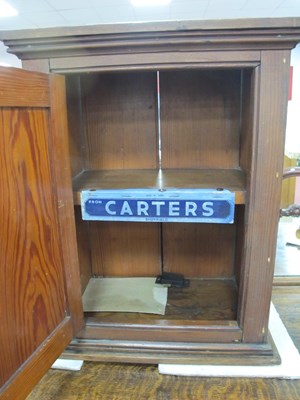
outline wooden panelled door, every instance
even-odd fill
[[[63,77],[30,72],[12,68],[0,68],[0,280],[0,399],[24,399],[33,387],[65,348],[81,325],[82,317],[77,259],[74,237],[75,233],[72,215],[73,211],[69,169],[67,157],[67,130],[64,81]]]

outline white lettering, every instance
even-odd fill
[[[188,216],[191,214],[192,216],[196,216],[197,204],[194,202],[187,201],[185,207],[185,215]]]
[[[100,200],[88,200],[89,204],[100,204],[103,202]]]
[[[170,201],[169,204],[169,215],[172,216],[179,216],[179,204],[181,203],[177,202]]]
[[[207,201],[202,204],[203,216],[208,217],[212,216],[214,213],[214,211],[212,207],[213,207],[213,202],[211,202]]]
[[[108,201],[105,206],[105,212],[106,210],[107,214],[112,215],[116,215],[116,211],[111,210],[110,207],[110,206],[115,205],[116,205],[116,201],[110,200],[112,201]]]
[[[128,202],[126,201],[125,200],[122,206],[122,208],[120,214],[120,215],[124,215],[125,213],[129,215],[133,215],[133,213],[130,207]]]
[[[161,206],[165,205],[165,202],[163,201],[152,201],[152,205],[156,206],[156,215],[159,216],[161,215]]]
[[[149,204],[147,202],[143,201],[137,201],[137,215],[139,215],[139,216],[143,214],[143,215],[148,216],[150,215],[148,214]]]

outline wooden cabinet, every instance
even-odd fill
[[[235,357],[272,357],[273,352],[268,335],[268,319],[272,285],[282,172],[290,51],[300,38],[300,19],[275,19],[207,22],[140,24],[6,32],[0,35],[11,52],[19,56],[27,70],[0,69],[1,95],[1,208],[4,221],[1,225],[1,313],[3,328],[0,334],[5,354],[1,359],[1,398],[14,398],[15,386],[24,385],[24,396],[30,389],[28,379],[34,384],[73,338],[64,353],[69,357],[132,362],[166,362],[197,363],[206,355]],[[80,193],[86,189],[151,189],[226,189],[235,194],[234,224],[154,222],[83,221],[80,208]],[[169,289],[167,310],[164,316],[133,313],[83,312],[81,297],[91,277],[154,277],[163,271],[182,273],[192,281],[188,289]]]

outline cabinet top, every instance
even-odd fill
[[[131,33],[135,34],[142,33],[149,33],[173,31],[179,32],[196,31],[227,30],[231,31],[266,29],[266,30],[279,29],[297,29],[300,33],[300,17],[289,17],[285,18],[261,18],[239,19],[196,20],[182,21],[135,22],[131,23],[123,23],[81,26],[61,27],[34,29],[16,30],[0,31],[0,40],[13,39],[44,38],[44,37],[53,38],[60,36],[75,36],[117,34]]]
[[[0,31],[0,39],[9,47],[9,51],[22,59],[45,59],[75,56],[90,55],[129,53],[178,51],[225,50],[258,50],[279,48],[284,49],[292,49],[300,40],[300,17],[295,18],[273,18],[221,20],[178,21],[115,24],[111,24],[70,27],[6,31]]]

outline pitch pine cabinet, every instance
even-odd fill
[[[1,223],[0,230],[1,370],[1,399],[24,398],[63,350],[66,356],[112,361],[196,363],[209,357],[227,358],[272,357],[273,351],[268,332],[268,321],[273,274],[280,196],[289,72],[290,51],[300,39],[300,20],[295,19],[178,22],[95,26],[25,31],[2,32],[0,36],[11,52],[22,59],[24,69],[0,68],[0,195]],[[86,189],[150,189],[225,189],[235,194],[234,223],[119,222],[82,220],[79,194]],[[190,288],[169,289],[167,310],[164,316],[131,313],[85,312],[82,306],[82,295],[91,277],[154,277],[163,271],[181,273],[190,279]]]

